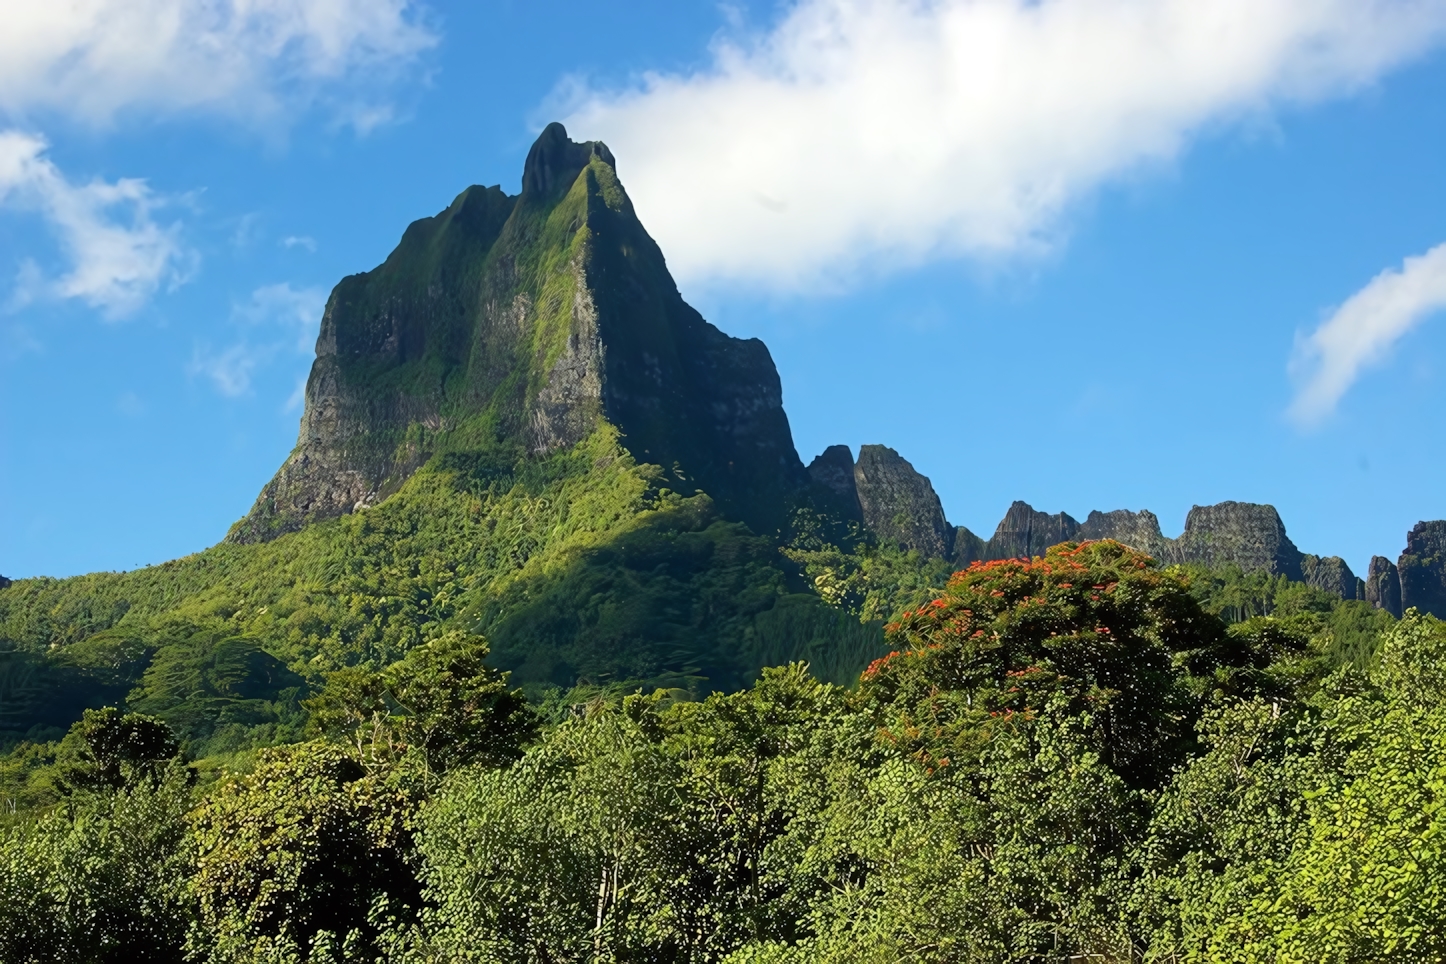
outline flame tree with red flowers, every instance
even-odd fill
[[[871,664],[862,676],[862,695],[880,709],[884,739],[909,741],[922,757],[936,759],[974,752],[997,728],[1030,723],[1046,707],[1084,720],[1104,760],[1130,785],[1140,789],[1158,784],[1189,748],[1201,694],[1229,658],[1229,640],[1220,621],[1201,609],[1184,576],[1115,541],[1055,545],[1043,557],[976,563],[953,576],[942,596],[916,610],[904,612],[886,628],[895,651]]]

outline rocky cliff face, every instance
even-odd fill
[[[1397,565],[1400,585],[1400,604],[1403,609],[1415,608],[1438,617],[1446,617],[1446,521],[1426,521],[1417,524],[1408,534],[1406,551],[1399,557]]]
[[[1282,574],[1294,580],[1302,580],[1301,554],[1288,537],[1278,514],[1273,506],[1247,503],[1226,502],[1215,505],[1191,507],[1184,530],[1169,549],[1172,561],[1216,565],[1236,564],[1244,571],[1262,570],[1274,574]]]
[[[1261,570],[1303,579],[1302,559],[1310,558],[1313,576],[1323,587],[1355,599],[1357,579],[1337,556],[1326,560],[1303,556],[1290,540],[1273,506],[1231,502],[1191,508],[1182,536],[1174,540],[1163,536],[1157,515],[1148,511],[1115,510],[1108,512],[1092,511],[1083,524],[1064,513],[1050,515],[1033,509],[1028,503],[1014,502],[979,558],[988,559],[1037,556],[1050,546],[1063,541],[1113,539],[1147,553],[1164,562],[1215,565],[1234,564],[1245,570]]]
[[[1370,562],[1364,592],[1364,599],[1376,608],[1385,610],[1399,618],[1403,611],[1401,604],[1401,589],[1397,566],[1382,556],[1373,556]]]
[[[895,542],[928,556],[941,557],[949,555],[953,548],[954,530],[946,521],[940,501],[928,479],[919,473],[893,449],[880,445],[862,445],[853,470],[853,479],[862,519],[867,529],[879,538]]]
[[[1305,582],[1314,587],[1334,594],[1346,600],[1365,600],[1365,582],[1355,576],[1342,558],[1337,556],[1323,557],[1306,554],[1301,557],[1301,569]]]
[[[1050,546],[1065,541],[1114,539],[1169,563],[1234,564],[1246,570],[1263,570],[1303,579],[1302,555],[1289,539],[1273,506],[1232,502],[1192,508],[1181,536],[1177,540],[1164,537],[1154,512],[1121,510],[1108,512],[1092,511],[1083,524],[1064,513],[1050,515],[1018,501],[1012,504],[990,540],[983,544],[966,529],[961,529],[955,546],[969,548],[970,555],[956,554],[953,561],[960,565],[970,561],[1037,556]],[[1348,587],[1349,598],[1356,597],[1356,578],[1337,556],[1324,561],[1308,556],[1322,588]]]
[[[1014,501],[977,558],[985,560],[1007,558],[1027,558],[1042,554],[1049,546],[1074,539],[1080,524],[1066,513],[1051,515],[1035,510],[1025,502]],[[955,562],[974,561],[960,559]]]
[[[893,449],[880,445],[862,445],[856,463],[848,446],[833,444],[810,463],[807,473],[817,493],[822,493],[827,504],[843,518],[859,522],[875,537],[933,557],[950,557],[955,543],[955,530],[945,519],[941,503],[928,478],[919,473]]]
[[[806,471],[817,489],[828,493],[846,513],[856,504],[865,529],[877,538],[948,560],[960,568],[974,561],[1035,557],[1060,542],[1113,539],[1149,554],[1164,563],[1187,563],[1217,566],[1233,564],[1246,571],[1263,571],[1306,582],[1347,599],[1366,599],[1367,587],[1340,557],[1306,556],[1292,543],[1274,506],[1235,502],[1192,507],[1180,538],[1172,539],[1163,536],[1158,517],[1150,511],[1092,511],[1082,523],[1065,513],[1045,514],[1022,501],[1014,501],[988,541],[964,527],[950,526],[929,480],[892,449],[878,445],[863,446],[856,464],[846,446],[834,445],[816,458]],[[1421,536],[1418,543],[1436,555],[1434,537]],[[1443,527],[1440,545],[1446,546],[1446,531]],[[1446,591],[1443,587],[1442,603],[1446,612]],[[1436,582],[1446,588],[1446,576]]]
[[[836,498],[841,506],[857,506],[864,526],[874,537],[943,558],[961,567],[973,562],[1039,556],[1050,546],[1067,541],[1113,539],[1151,555],[1162,562],[1237,566],[1246,571],[1263,571],[1305,582],[1346,599],[1368,599],[1389,609],[1394,599],[1399,612],[1399,592],[1384,572],[1373,569],[1371,585],[1357,578],[1342,558],[1305,555],[1292,543],[1274,506],[1235,502],[1192,507],[1181,535],[1174,540],[1163,536],[1158,517],[1150,511],[1092,511],[1082,524],[1066,513],[1046,514],[1019,500],[1012,504],[988,541],[947,521],[931,483],[891,448],[863,445],[856,465],[847,446],[830,446],[809,466],[808,474],[815,486]],[[1423,552],[1412,570],[1420,599],[1432,593],[1446,611],[1446,525],[1439,531],[1419,528],[1412,544]]]
[[[834,445],[827,448],[809,464],[807,471],[810,479],[817,489],[827,494],[827,502],[841,517],[849,521],[862,522],[862,512],[855,482],[854,461],[850,448],[843,445]]]
[[[675,489],[702,488],[735,514],[765,529],[780,521],[790,494],[807,482],[785,417],[778,374],[762,341],[733,339],[709,324],[681,299],[657,246],[641,226],[617,177],[614,156],[601,142],[573,143],[557,123],[546,128],[528,155],[519,197],[496,188],[469,187],[443,213],[411,224],[395,251],[376,270],[346,278],[334,290],[324,312],[297,447],[227,539],[255,542],[372,504],[389,494],[434,453],[501,437],[539,453],[575,444],[605,419],[622,429],[624,443],[639,461],[659,464],[675,478]]]
[[[1091,511],[1077,533],[1076,538],[1083,540],[1112,539],[1161,559],[1170,559],[1171,540],[1166,539],[1162,534],[1158,518],[1154,513],[1147,510],[1136,512],[1121,509],[1108,512]]]
[[[545,130],[529,152],[518,197],[494,187],[470,187],[440,214],[413,223],[382,266],[339,282],[324,312],[296,448],[227,539],[240,542],[260,541],[379,502],[435,453],[506,443],[539,454],[573,445],[607,422],[616,427],[635,458],[661,466],[675,489],[707,491],[729,515],[764,531],[780,528],[806,489],[881,539],[955,562],[1038,555],[1058,541],[1113,538],[1169,562],[1225,564],[1282,574],[1395,611],[1410,605],[1446,616],[1446,522],[1423,523],[1414,529],[1398,567],[1372,565],[1371,580],[1362,584],[1339,557],[1304,556],[1290,541],[1274,507],[1231,502],[1192,509],[1181,537],[1167,540],[1150,512],[1091,512],[1084,522],[1015,502],[988,540],[948,523],[932,484],[891,448],[863,445],[856,463],[845,446],[831,446],[806,471],[794,450],[775,366],[761,341],[733,339],[709,324],[681,299],[658,248],[637,219],[607,147],[599,142],[574,143],[556,123]]]

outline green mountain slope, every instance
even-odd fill
[[[683,302],[657,247],[636,218],[605,145],[573,143],[553,124],[529,152],[520,196],[472,186],[439,215],[412,224],[386,263],[338,283],[326,307],[296,449],[223,543],[196,555],[135,572],[20,581],[0,592],[0,742],[55,738],[88,707],[123,703],[164,718],[199,756],[296,738],[304,721],[300,703],[338,667],[389,664],[420,643],[456,629],[488,636],[494,662],[532,693],[646,685],[700,692],[744,686],[766,665],[806,658],[820,675],[845,683],[883,650],[881,624],[827,605],[799,564],[781,553],[804,519],[810,532],[850,533],[832,509],[821,513],[791,439],[776,371],[763,343],[723,335]]]
[[[293,736],[301,721],[297,702],[330,671],[360,661],[385,666],[419,643],[457,627],[491,638],[494,662],[531,691],[578,684],[732,689],[747,683],[762,666],[797,658],[811,659],[820,673],[845,682],[881,650],[880,628],[823,604],[780,554],[776,543],[727,518],[706,494],[679,494],[657,466],[637,463],[606,424],[569,449],[538,457],[507,445],[437,455],[381,504],[257,544],[224,543],[196,555],[131,573],[19,581],[0,593],[0,635],[12,651],[0,657],[0,686],[11,680],[3,725],[10,739],[54,737],[87,707],[126,699],[169,721],[201,756]],[[212,651],[229,647],[233,666],[215,683]]]

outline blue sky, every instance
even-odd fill
[[[132,568],[196,551],[220,539],[291,449],[322,301],[339,278],[380,263],[410,220],[437,212],[471,182],[517,190],[525,151],[546,121],[564,118],[574,136],[607,139],[642,218],[668,255],[686,298],[728,333],[765,339],[779,367],[796,442],[805,462],[829,443],[888,443],[932,479],[951,521],[987,536],[1014,498],[1082,518],[1091,508],[1151,508],[1174,536],[1191,505],[1231,499],[1274,503],[1303,551],[1343,555],[1359,575],[1372,553],[1395,557],[1415,521],[1446,516],[1439,414],[1446,409],[1446,177],[1446,0],[1051,0],[802,0],[791,4],[635,3],[608,8],[570,2],[408,3],[403,0],[268,0],[264,3],[94,0],[12,16],[0,45],[0,572],[12,577]]]

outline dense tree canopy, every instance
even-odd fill
[[[767,670],[753,686],[700,699],[679,688],[551,702],[539,715],[494,667],[483,638],[456,630],[435,633],[395,660],[330,669],[299,706],[313,740],[188,767],[180,735],[166,719],[112,709],[87,713],[51,751],[55,802],[14,813],[0,832],[0,961],[422,961],[798,964],[805,962],[1205,961],[1417,961],[1446,959],[1446,861],[1440,847],[1446,764],[1446,624],[1411,611],[1398,625],[1272,582],[1269,611],[1233,612],[1256,587],[1250,577],[1164,567],[1115,542],[1058,545],[1040,558],[975,565],[955,575],[925,604],[910,603],[887,628],[890,646],[851,687],[822,682],[800,662]],[[218,680],[233,658],[206,636],[195,645]]]

